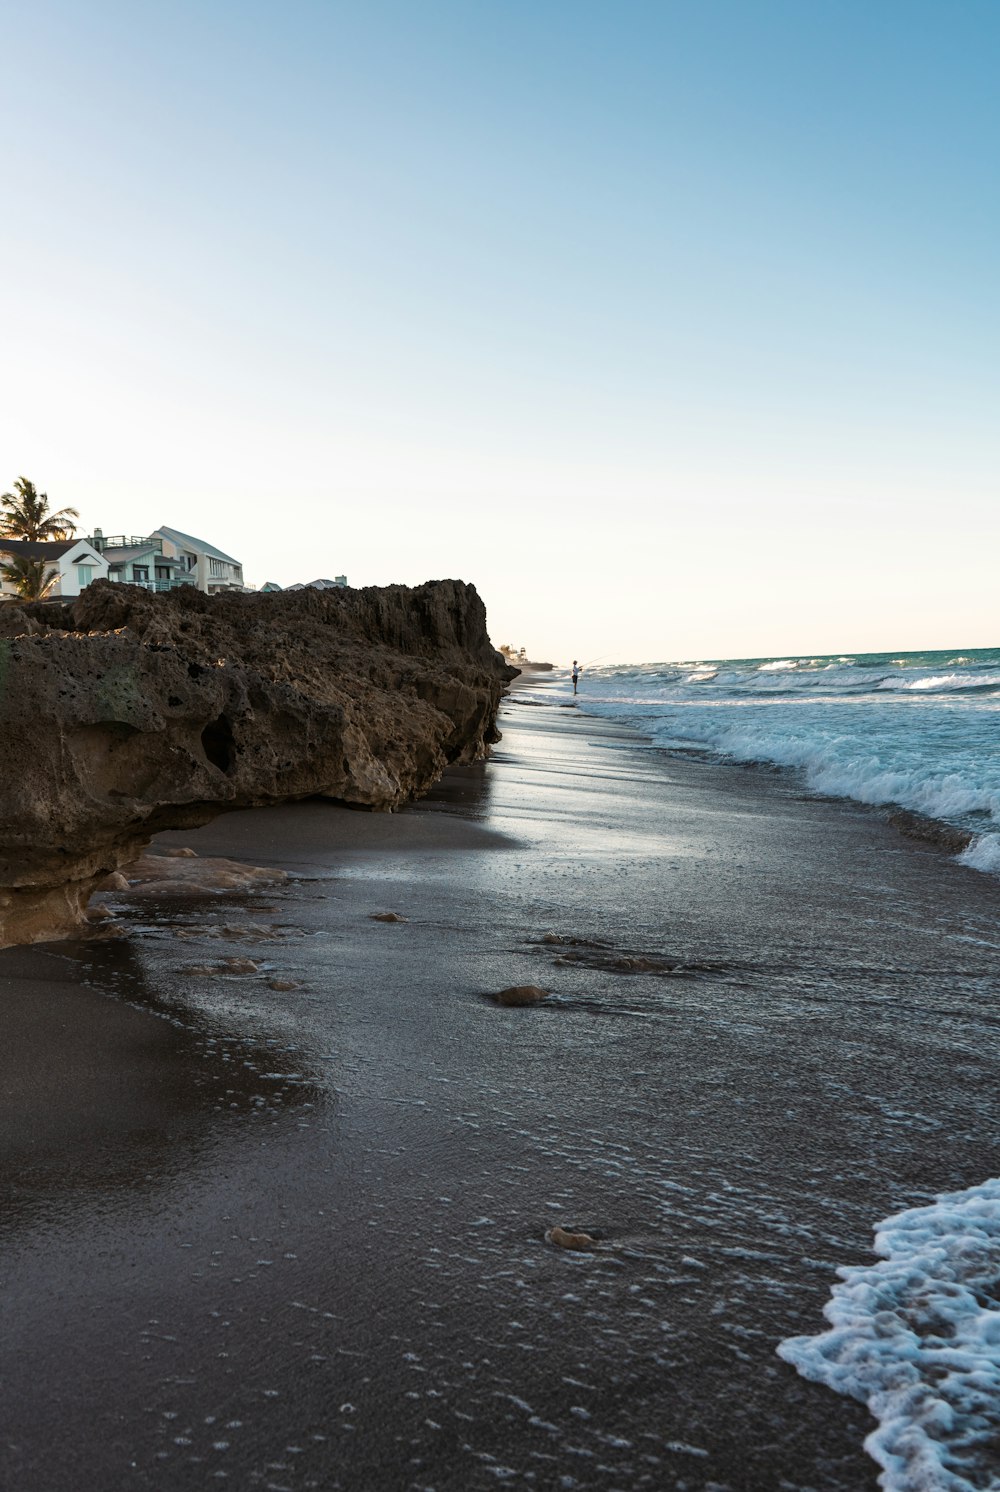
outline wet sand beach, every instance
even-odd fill
[[[877,1475],[861,1444],[872,1423],[864,1408],[803,1380],[774,1354],[782,1337],[819,1330],[836,1266],[870,1258],[872,1226],[894,1210],[1000,1174],[999,885],[849,805],[806,798],[786,776],[668,756],[606,721],[515,693],[503,709],[504,737],[490,764],[452,771],[431,798],[400,815],[365,815],[320,802],[232,815],[160,842],[289,870],[288,886],[253,896],[117,903],[128,938],[0,952],[3,1207],[0,1484],[28,1492],[225,1487],[282,1489],[675,1488],[680,1492],[867,1492]],[[553,992],[537,1009],[498,1009],[488,992],[532,982]],[[553,1224],[597,1234],[596,1250],[574,1254],[544,1242]],[[257,973],[191,974],[236,955],[254,961]]]

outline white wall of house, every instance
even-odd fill
[[[104,557],[85,540],[78,540],[67,554],[60,557],[58,562],[60,574],[52,593],[65,597],[78,596],[80,592],[95,580],[107,578],[108,565]]]
[[[94,580],[107,577],[108,568],[106,560],[85,539],[36,545],[37,555],[28,554],[29,558],[42,558],[46,563],[46,575],[55,572],[56,578],[45,598],[75,598]],[[0,574],[0,593],[5,597],[18,597],[15,585]],[[10,557],[0,540],[0,564]],[[24,553],[23,548],[12,553]]]

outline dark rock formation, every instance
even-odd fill
[[[164,594],[98,581],[71,604],[0,605],[0,945],[71,935],[83,926],[83,910],[96,883],[137,856],[156,831],[200,825],[225,810],[321,795],[369,809],[391,809],[426,791],[449,763],[478,760],[494,739],[498,702],[513,672],[489,643],[483,604],[473,587],[453,580],[419,586],[207,596],[187,586]]]
[[[509,986],[491,996],[502,1007],[521,1007],[537,1005],[548,997],[549,991],[536,985]]]
[[[960,855],[974,839],[972,832],[953,827],[940,821],[906,809],[897,808],[887,814],[887,821],[900,832],[910,838],[929,843],[951,855]]]

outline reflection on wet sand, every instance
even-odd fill
[[[927,1192],[997,1174],[996,889],[859,814],[787,796],[780,780],[668,760],[575,711],[512,709],[494,764],[446,785],[439,804],[372,818],[314,802],[231,816],[197,832],[196,849],[289,869],[288,889],[236,903],[118,905],[129,940],[3,955],[22,1030],[9,1114],[21,1131],[22,1205],[6,1247],[7,1320],[0,1346],[10,1438],[0,1445],[0,1480],[27,1492],[78,1492],[79,1486],[201,1492],[209,1477],[243,1488],[476,1491],[497,1486],[749,1492],[781,1486],[843,1492],[874,1488],[864,1410],[800,1378],[775,1355],[780,1339],[815,1328],[835,1270],[869,1248],[871,1221]],[[483,994],[531,985],[551,992],[532,1008],[505,1008]],[[554,1246],[555,1229],[592,1238],[592,1250]],[[249,959],[256,972],[187,974],[224,968],[227,957]]]
[[[0,1052],[0,1085],[4,1112],[0,1130],[0,1173],[6,1178],[0,1228],[7,1235],[25,1223],[66,1217],[67,1210],[97,1202],[105,1210],[119,1196],[132,1206],[143,1193],[198,1167],[221,1140],[219,1117],[221,1111],[273,1122],[297,1106],[320,1103],[322,1095],[287,1036],[271,1032],[252,1004],[237,1018],[246,981],[227,976],[210,992],[196,991],[193,980],[167,980],[152,971],[148,942],[190,921],[193,908],[145,907],[146,933],[112,941],[74,942],[0,952],[4,1039]]]

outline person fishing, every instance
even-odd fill
[[[572,668],[572,679],[574,695],[577,695],[579,674],[583,671],[574,658]]]

